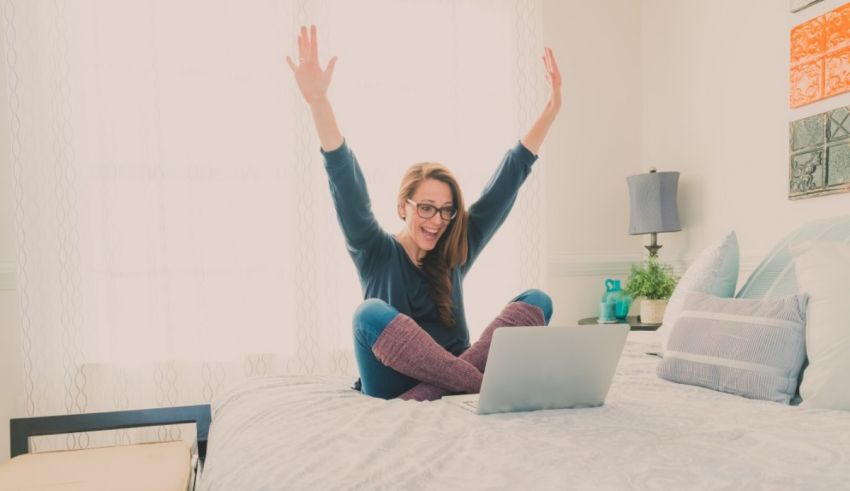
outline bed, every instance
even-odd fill
[[[557,410],[479,416],[443,401],[418,402],[369,398],[349,388],[351,381],[317,376],[290,376],[253,379],[219,395],[213,402],[208,454],[198,488],[205,491],[296,489],[608,489],[664,490],[677,489],[788,489],[825,490],[850,489],[850,393],[844,381],[850,359],[850,349],[840,357],[841,369],[834,371],[833,392],[845,394],[844,410],[769,402],[659,378],[666,363],[679,363],[674,355],[663,361],[657,355],[686,333],[681,320],[662,337],[662,332],[630,332],[605,404],[598,408]],[[750,301],[765,304],[786,299],[804,286],[805,268],[795,273],[792,247],[815,240],[845,247],[850,240],[850,215],[806,223],[774,247],[736,295],[733,284],[725,296],[735,299],[710,298],[740,307]],[[726,286],[722,274],[738,276],[738,245],[732,232],[718,248],[695,259],[676,291],[707,279]],[[838,287],[831,290],[835,331],[818,334],[843,336],[845,347],[850,347],[843,306],[847,297],[845,276],[850,277],[850,249],[846,249],[843,262],[846,272],[836,275],[832,264],[820,266]],[[811,362],[803,376],[804,384],[816,365],[809,350],[815,330],[803,320],[799,328],[807,338],[799,340],[797,374],[807,353]],[[734,244],[734,254],[709,267],[710,261],[718,261],[727,244]],[[702,290],[687,297],[685,306],[711,292]],[[798,375],[789,376],[790,398],[798,384]],[[749,345],[758,351],[771,344],[757,339]],[[737,343],[742,336],[737,330],[731,338]]]
[[[346,489],[846,489],[850,484],[850,412],[810,409],[750,399],[659,379],[655,372],[658,347],[657,332],[631,332],[604,407],[479,416],[444,402],[385,401],[364,396],[348,388],[350,381],[311,376],[268,377],[253,380],[222,395],[214,404],[208,454],[199,490]]]
[[[682,362],[679,342],[714,332],[710,326],[689,332],[694,325],[677,321],[671,331],[630,331],[605,404],[596,408],[553,410],[480,416],[443,401],[419,402],[371,398],[349,388],[352,380],[318,376],[292,375],[250,379],[219,394],[209,405],[162,409],[19,419],[11,422],[11,455],[28,452],[28,436],[195,421],[201,469],[197,489],[208,491],[302,489],[580,489],[618,490],[723,489],[850,490],[850,335],[846,313],[850,272],[850,216],[813,221],[793,232],[767,255],[736,295],[733,286],[728,299],[695,290],[685,299],[680,317],[705,322],[710,317],[693,316],[695,301],[728,305],[777,305],[805,290],[810,299],[799,328],[806,336],[797,345],[799,364],[788,380],[789,401],[798,386],[803,405],[770,402],[663,379],[666,368]],[[682,291],[694,278],[726,284],[722,273],[737,275],[737,255],[732,268],[705,265],[700,255],[676,287]],[[752,333],[769,332],[793,333],[787,317],[781,330],[734,330],[734,350],[761,356],[769,352],[770,342],[741,343]],[[731,232],[717,249],[703,256],[717,262],[735,236]],[[798,385],[800,368],[807,357],[808,365]]]

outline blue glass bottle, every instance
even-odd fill
[[[620,280],[613,280],[609,279],[605,281],[606,288],[606,292],[603,298],[605,302],[613,304],[614,316],[618,319],[625,319],[628,314],[631,302],[630,297],[622,290]]]
[[[614,284],[615,280],[610,279],[606,279],[605,284],[606,289],[602,297],[599,307],[598,322],[603,323],[609,323],[616,322],[616,301],[612,295],[614,291]]]

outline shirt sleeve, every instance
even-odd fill
[[[464,273],[469,269],[485,246],[506,219],[514,204],[520,188],[530,173],[532,165],[538,158],[519,141],[515,147],[507,151],[501,163],[493,176],[485,187],[480,197],[469,209],[468,250],[468,258],[463,267]]]
[[[370,200],[364,176],[354,154],[345,142],[338,148],[329,152],[322,151],[329,180],[330,189],[338,220],[350,254],[359,268],[367,267],[367,263],[373,258],[379,257],[390,239],[378,223],[371,208]]]

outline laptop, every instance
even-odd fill
[[[480,393],[446,396],[442,400],[480,414],[554,409],[596,407],[603,404],[608,391],[629,331],[629,324],[612,324],[563,327],[502,327],[494,331]]]

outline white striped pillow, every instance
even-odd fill
[[[660,336],[662,349],[666,349],[670,333],[684,305],[684,300],[690,292],[700,292],[727,298],[735,296],[735,289],[739,272],[739,248],[736,235],[733,231],[701,252],[680,279],[664,311],[663,324],[658,330]]]
[[[663,359],[657,366],[658,377],[676,382],[700,386],[750,398],[789,403],[796,393],[801,367],[805,360],[805,316],[807,296],[802,294],[760,300],[719,298],[701,293],[691,293],[685,299],[684,307],[672,331]]]
[[[796,272],[800,289],[810,295],[807,312],[806,345],[809,364],[803,375],[800,392],[803,401],[800,405],[821,408],[850,410],[850,383],[846,380],[850,372],[850,322],[846,309],[850,293],[848,282],[850,278],[850,244],[830,241],[803,242],[794,248]]]

